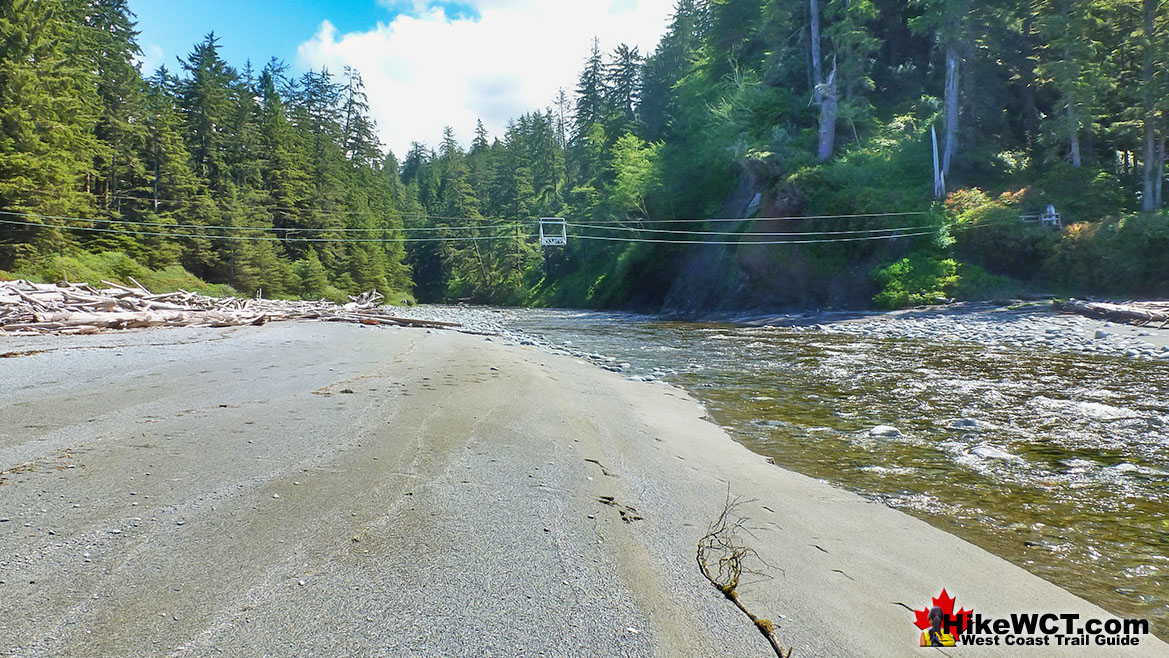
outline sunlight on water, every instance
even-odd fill
[[[535,311],[522,313],[516,326],[558,343],[618,357],[643,374],[659,367],[669,380],[688,389],[705,403],[712,416],[756,452],[774,457],[778,464],[843,486],[926,519],[1121,615],[1149,617],[1160,637],[1169,637],[1169,365],[1107,357],[1020,350],[971,344],[881,339],[778,329],[657,322],[636,316]],[[876,425],[895,425],[902,435],[876,438],[868,431]]]

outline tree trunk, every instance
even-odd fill
[[[836,74],[836,65],[826,82],[823,77],[823,68],[820,37],[820,28],[818,0],[810,0],[810,23],[813,72],[814,100],[820,109],[818,161],[823,162],[831,157],[834,149],[835,129],[837,109]]]
[[[945,93],[945,142],[942,166],[942,175],[948,179],[953,158],[957,154],[959,122],[959,57],[956,44],[950,44],[947,49],[946,59],[947,65],[946,70]]]
[[[153,208],[156,213],[159,205],[160,173],[160,157],[159,148],[156,144],[154,151],[153,174]]]
[[[1155,208],[1161,208],[1165,206],[1163,192],[1165,176],[1167,137],[1167,133],[1169,133],[1169,126],[1163,121],[1162,131],[1160,137],[1157,149],[1158,151],[1155,164],[1154,199]]]
[[[1078,168],[1082,166],[1082,159],[1079,132],[1080,128],[1076,105],[1076,100],[1070,90],[1072,86],[1070,83],[1065,91],[1065,97],[1069,135],[1069,144],[1070,158],[1072,166]],[[1071,26],[1071,12],[1068,0],[1063,0],[1060,4],[1060,12],[1066,30]],[[1070,49],[1066,44],[1063,50],[1063,58],[1066,63],[1070,63],[1074,60]]]
[[[1076,114],[1075,105],[1073,99],[1069,97],[1067,100],[1067,116],[1069,135],[1070,157],[1072,166],[1078,168],[1082,166],[1082,161],[1078,119]]]
[[[822,85],[821,98],[821,111],[819,133],[819,143],[818,160],[822,162],[831,158],[834,148],[838,101],[837,97],[836,76],[836,69],[834,64],[834,69],[829,75],[828,80]]]
[[[1149,212],[1157,209],[1155,194],[1155,184],[1157,159],[1154,108],[1154,63],[1153,46],[1155,38],[1154,12],[1159,0],[1143,0],[1144,52],[1142,69],[1144,136],[1144,146],[1142,198],[1142,210]]]
[[[1029,151],[1033,149],[1037,140],[1040,127],[1039,112],[1036,97],[1037,83],[1034,62],[1038,60],[1039,56],[1035,43],[1035,32],[1033,15],[1029,12],[1025,12],[1023,17],[1022,30],[1023,38],[1021,72],[1024,83],[1021,90],[1023,106],[1022,124],[1024,129],[1026,145]]]
[[[811,40],[813,75],[813,92],[815,102],[818,106],[821,102],[821,95],[820,86],[822,82],[822,60],[821,51],[818,0],[810,0],[810,18]]]
[[[1158,158],[1155,132],[1151,115],[1145,119],[1144,134],[1144,148],[1142,198],[1142,210],[1148,212],[1158,209],[1155,193],[1156,167]]]
[[[934,194],[936,199],[941,200],[945,198],[946,194],[946,188],[944,178],[940,170],[938,144],[937,132],[935,127],[931,126],[933,164],[934,178]]]

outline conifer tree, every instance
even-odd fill
[[[14,0],[0,4],[0,210],[87,217],[92,211],[93,162],[101,146],[93,132],[101,107],[92,70],[70,54],[64,44],[78,44],[82,27],[72,19],[61,0]],[[59,229],[6,225],[0,233],[0,268],[9,268],[19,259],[45,249],[64,248],[73,238]],[[23,222],[48,225],[39,217],[22,217]]]

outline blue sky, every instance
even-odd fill
[[[399,12],[372,0],[304,0],[293,2],[270,0],[203,0],[130,0],[130,8],[137,15],[140,44],[147,64],[164,64],[173,71],[177,66],[176,57],[185,57],[195,43],[201,41],[207,33],[214,31],[220,40],[224,57],[235,66],[241,67],[247,59],[260,66],[273,56],[295,65],[297,47],[312,36],[326,19],[343,32],[367,29],[380,22],[390,22]]]
[[[642,53],[651,53],[667,24],[675,0],[304,0],[295,2],[270,0],[130,0],[129,5],[137,17],[143,66],[147,73],[161,63],[174,72],[179,67],[176,57],[185,57],[211,30],[218,36],[223,57],[239,69],[248,58],[259,69],[273,56],[290,64],[293,74],[324,67],[335,73],[348,65],[361,73],[383,144],[402,155],[415,140],[436,146],[444,126],[452,126],[461,142],[468,143],[477,120],[482,120],[491,134],[501,135],[509,119],[551,106],[560,88],[572,90],[595,35],[606,52],[621,43],[638,46]]]

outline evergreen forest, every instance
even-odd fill
[[[898,307],[954,298],[999,298],[1034,292],[1068,295],[1169,296],[1169,218],[1164,191],[1169,114],[1169,1],[1142,0],[678,0],[666,32],[653,52],[583,43],[576,85],[510,122],[503,134],[445,132],[440,144],[413,143],[406,153],[391,153],[380,143],[361,76],[356,70],[292,72],[282,61],[228,63],[211,33],[171,68],[142,71],[134,18],[126,0],[7,0],[0,8],[0,278],[87,281],[134,278],[155,286],[251,296],[335,299],[376,288],[394,302],[455,302],[631,308],[695,313],[785,307]],[[543,247],[537,239],[539,218],[564,218],[568,244]],[[1038,220],[1052,206],[1059,224]]]

